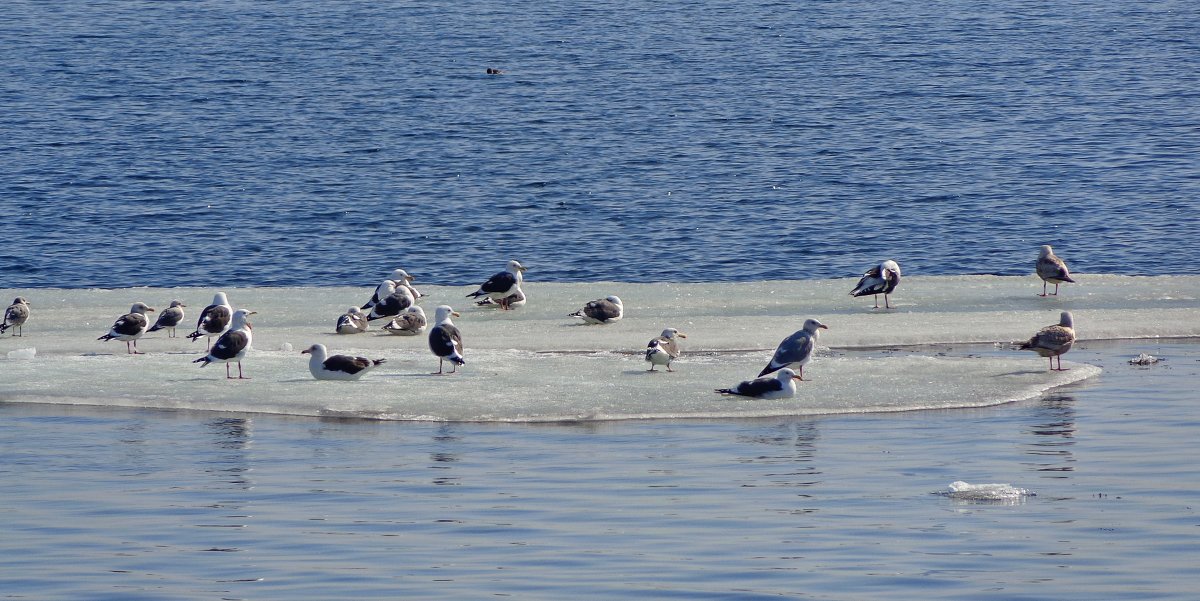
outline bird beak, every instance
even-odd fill
[[[687,338],[687,335],[681,332],[676,334],[682,338]]]
[[[459,312],[455,311],[452,311],[450,316],[459,317],[461,316]]]
[[[406,281],[407,281],[412,282],[410,281],[415,281],[415,277],[411,275],[408,275],[405,277]]]
[[[522,266],[517,268],[519,269],[518,270],[522,272],[524,272],[528,269],[526,267]]]
[[[819,329],[830,329],[825,325],[823,324],[819,326]]]
[[[147,306],[146,311],[150,312],[154,312],[156,310],[153,308],[148,307]]]
[[[255,315],[258,313],[255,311],[248,311],[247,315]]]
[[[308,349],[304,349],[306,350],[301,351],[301,354],[309,354],[311,351]]]
[[[802,381],[799,375],[793,375],[791,378],[791,379],[799,381]]]

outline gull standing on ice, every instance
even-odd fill
[[[341,334],[353,334],[365,332],[368,328],[368,322],[367,315],[363,310],[358,307],[350,307],[347,312],[338,318],[336,325],[336,333]]]
[[[587,324],[605,324],[615,322],[623,318],[623,305],[621,299],[613,294],[604,298],[588,302],[583,308],[569,315],[582,318]]]
[[[795,381],[797,377],[794,371],[789,368],[782,368],[773,376],[760,377],[753,380],[743,381],[733,388],[715,389],[718,393],[744,396],[763,399],[793,398],[797,390]]]
[[[443,305],[436,308],[435,319],[436,325],[431,329],[428,338],[430,349],[439,359],[439,371],[434,373],[439,375],[443,373],[443,361],[450,361],[452,365],[451,373],[455,373],[456,366],[465,364],[462,339],[460,331],[451,321],[451,316],[461,316],[449,306]]]
[[[357,380],[376,367],[384,363],[385,359],[372,360],[361,356],[338,355],[328,356],[327,348],[321,344],[314,344],[300,354],[310,354],[309,369],[314,378],[320,380]]]
[[[127,354],[144,354],[136,349],[136,340],[145,334],[149,326],[149,321],[145,314],[155,310],[142,302],[137,302],[132,305],[129,313],[122,316],[116,320],[108,333],[98,338],[98,340],[106,341],[114,339],[127,342]]]
[[[1060,315],[1060,320],[1058,324],[1043,328],[1027,341],[1021,344],[1018,348],[1022,350],[1031,350],[1043,357],[1049,357],[1051,371],[1066,371],[1061,365],[1061,356],[1070,350],[1076,338],[1073,326],[1073,317],[1069,311],[1063,311]],[[1058,357],[1058,369],[1054,367],[1054,357]]]
[[[408,308],[383,327],[384,330],[393,335],[408,336],[418,335],[424,331],[427,325],[427,319],[423,309],[419,306],[414,305]]]
[[[211,349],[212,337],[221,335],[230,327],[233,311],[225,292],[219,292],[214,295],[212,303],[203,309],[198,319],[195,331],[186,336],[194,341],[201,337],[207,337],[207,349]]]
[[[375,290],[371,299],[361,307],[364,310],[370,309],[392,293],[385,292],[385,284],[390,281],[394,288],[398,288],[403,287],[408,289],[415,300],[422,296],[410,283],[415,278],[402,269],[397,269],[392,272],[390,277],[379,284]]]
[[[186,305],[181,300],[172,300],[169,307],[160,312],[157,320],[155,324],[146,331],[153,332],[163,329],[167,329],[169,338],[176,338],[176,327],[181,323],[185,316],[183,309]]]
[[[407,287],[397,285],[392,281],[386,281],[382,284],[384,296],[380,298],[379,302],[372,307],[366,319],[373,320],[396,317],[402,311],[415,304],[415,298]]]
[[[18,336],[17,330],[20,330],[20,336],[23,337],[23,325],[27,320],[30,314],[29,302],[23,297],[16,297],[11,305],[6,309],[2,323],[0,323],[0,334],[11,328],[15,328],[11,336]]]
[[[901,279],[901,271],[899,265],[894,260],[886,260],[866,272],[859,281],[855,288],[849,293],[855,297],[864,296],[870,294],[875,296],[875,304],[874,308],[878,309],[878,295],[883,294],[885,298],[885,308],[891,309],[888,300],[888,295],[894,291]]]
[[[803,381],[803,367],[811,361],[820,329],[827,329],[829,327],[812,318],[804,320],[803,328],[782,341],[777,348],[771,360],[765,368],[760,372],[759,377],[784,368],[794,368],[798,373],[798,379]]]
[[[481,296],[487,296],[500,305],[501,309],[506,310],[512,308],[506,300],[518,291],[523,281],[523,273],[527,269],[515,260],[511,260],[507,263],[506,270],[493,275],[479,287],[480,288],[466,297],[477,298]]]
[[[668,372],[673,371],[670,366],[671,362],[680,356],[681,350],[677,338],[686,338],[687,336],[675,328],[668,328],[663,330],[660,336],[651,340],[648,344],[645,359],[652,364],[649,371],[655,371],[656,365],[665,365]]]
[[[252,327],[247,319],[249,315],[253,315],[257,312],[240,309],[232,313],[230,328],[218,338],[217,342],[212,346],[208,355],[193,361],[195,363],[202,363],[201,367],[206,367],[209,363],[219,362],[226,363],[227,379],[232,379],[229,363],[236,362],[239,369],[239,375],[237,379],[248,379],[243,374],[241,361],[251,347],[252,341]]]
[[[1039,257],[1036,262],[1036,273],[1043,281],[1043,292],[1038,296],[1047,297],[1047,284],[1055,284],[1055,291],[1052,295],[1057,295],[1060,283],[1076,283],[1071,277],[1067,266],[1063,260],[1054,254],[1051,245],[1041,245]]]

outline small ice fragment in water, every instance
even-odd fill
[[[36,356],[36,348],[22,348],[10,351],[6,354],[6,358],[14,360],[33,360]]]
[[[961,481],[956,481],[950,484],[947,495],[955,499],[969,501],[1014,501],[1026,496],[1034,496],[1034,494],[1025,489],[1013,487],[1009,484],[994,483],[980,484],[972,484]]]
[[[287,342],[283,342],[280,347],[280,351],[286,352],[290,352],[294,350],[293,344]]]
[[[1143,352],[1136,357],[1129,360],[1129,363],[1133,365],[1142,365],[1142,366],[1154,364],[1161,360],[1157,357],[1153,356]]]

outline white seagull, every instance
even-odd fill
[[[17,329],[21,332],[19,336],[23,337],[23,325],[27,320],[30,314],[29,302],[23,297],[16,297],[11,305],[6,309],[2,323],[0,323],[0,334],[11,328],[15,328],[11,336],[18,336]]]
[[[613,294],[604,298],[588,302],[583,308],[569,315],[575,317],[581,317],[587,324],[607,324],[621,320],[623,316],[623,305],[621,299]]]
[[[230,328],[218,338],[217,342],[212,346],[208,355],[193,361],[195,363],[202,363],[201,367],[206,367],[209,363],[219,362],[226,363],[227,379],[232,379],[230,372],[230,363],[236,362],[239,369],[239,375],[237,379],[248,379],[243,374],[241,362],[252,345],[252,327],[247,318],[257,312],[240,309],[233,313]]]
[[[648,343],[645,358],[651,365],[650,371],[655,371],[656,365],[665,365],[668,371],[673,371],[670,366],[671,362],[680,356],[681,350],[677,339],[688,337],[675,328],[665,328],[659,337],[653,339]]]
[[[172,338],[176,338],[176,328],[183,320],[185,316],[183,309],[186,305],[181,300],[172,300],[169,307],[160,312],[156,323],[147,330],[147,332],[154,332],[163,329],[168,330],[168,337]]]
[[[743,381],[733,388],[715,389],[719,393],[736,395],[764,399],[792,398],[796,394],[797,388],[795,383],[796,375],[794,371],[789,368],[782,368],[773,376],[760,377],[753,380]]]
[[[374,360],[359,356],[339,355],[328,356],[328,352],[325,346],[321,344],[314,344],[300,354],[310,354],[309,369],[314,378],[320,380],[357,380],[376,367],[385,363],[385,359]]]
[[[890,308],[888,301],[888,295],[894,291],[901,279],[901,271],[899,265],[894,260],[886,260],[866,272],[859,281],[855,288],[849,293],[855,297],[864,296],[869,294],[875,296],[875,304],[874,308],[878,309],[878,295],[883,294],[885,298],[885,308]]]
[[[427,324],[427,319],[426,315],[421,307],[414,305],[406,309],[382,328],[392,335],[411,336],[417,335],[425,331]]]
[[[145,334],[149,326],[149,322],[145,313],[155,311],[143,302],[137,302],[132,305],[129,313],[122,316],[116,320],[108,333],[97,339],[105,341],[114,339],[127,342],[127,354],[144,354],[136,349],[136,340]]]
[[[1043,280],[1043,292],[1039,296],[1047,297],[1047,284],[1055,284],[1055,292],[1051,295],[1057,295],[1060,283],[1075,283],[1069,273],[1066,263],[1060,258],[1054,254],[1051,245],[1042,245],[1036,264],[1037,275]]]
[[[515,260],[511,260],[507,263],[506,270],[493,275],[479,287],[480,288],[466,297],[477,298],[481,296],[487,296],[499,304],[502,309],[506,310],[511,308],[506,299],[517,292],[523,282],[523,273],[527,269]]]
[[[762,376],[783,368],[794,368],[798,373],[798,379],[803,381],[803,367],[811,361],[820,329],[827,329],[829,327],[812,318],[805,320],[803,328],[782,341],[777,348],[771,360],[758,376]]]
[[[436,325],[431,329],[428,338],[430,349],[439,359],[439,371],[434,373],[443,374],[443,361],[450,361],[452,365],[451,373],[455,373],[456,366],[465,364],[461,333],[451,320],[451,316],[461,316],[449,306],[443,305],[436,308],[435,319]]]
[[[1022,350],[1031,350],[1043,357],[1049,357],[1051,371],[1066,371],[1061,365],[1061,356],[1071,349],[1076,338],[1073,326],[1073,315],[1068,311],[1063,311],[1060,315],[1060,320],[1058,324],[1043,328],[1027,341],[1021,344],[1018,348]],[[1058,368],[1054,367],[1054,357],[1058,357]]]

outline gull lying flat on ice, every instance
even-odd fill
[[[773,376],[760,377],[753,380],[740,382],[737,386],[732,388],[716,389],[717,393],[737,395],[763,399],[792,398],[797,392],[795,381],[797,377],[795,372],[789,368],[782,368]]]
[[[336,333],[346,335],[365,332],[369,327],[368,315],[360,308],[352,306],[348,309],[346,313],[339,317],[336,324]]]
[[[323,344],[314,344],[300,354],[310,354],[309,369],[314,378],[321,380],[357,380],[376,367],[385,363],[385,359],[372,360],[365,357],[344,355],[340,354],[329,356],[327,349]]]
[[[581,317],[587,324],[606,324],[615,322],[623,318],[623,304],[620,298],[613,294],[604,298],[588,302],[583,308],[568,315],[575,317]]]

